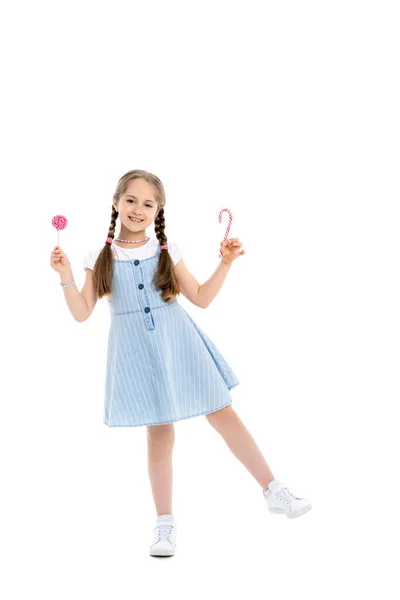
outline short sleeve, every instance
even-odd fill
[[[85,256],[82,262],[82,264],[85,270],[89,268],[89,269],[93,270],[94,269],[94,265],[96,261],[100,251],[89,251]]]
[[[179,247],[174,243],[168,243],[169,248],[169,252],[174,263],[174,265],[176,265],[182,257],[182,253]]]

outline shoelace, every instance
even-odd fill
[[[287,504],[297,497],[287,488],[289,487],[284,487],[276,493],[276,496],[285,503]]]
[[[156,529],[157,529],[157,533],[158,539],[167,538],[168,538],[173,528],[173,526],[171,525],[158,525]]]

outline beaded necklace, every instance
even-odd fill
[[[117,237],[116,240],[113,241],[117,241],[129,243],[138,243],[149,240],[151,236],[147,236],[145,239],[141,240],[133,241],[129,240],[125,240],[118,238]],[[117,247],[120,251],[121,249],[122,254],[129,259],[131,258],[124,250],[122,247],[118,246]],[[114,249],[114,253],[117,257],[117,253]],[[115,244],[112,245],[115,246]]]

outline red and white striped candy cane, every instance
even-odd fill
[[[225,210],[229,215],[229,220],[227,228],[224,237],[223,242],[227,239],[229,231],[231,226],[232,220],[232,214],[230,210],[226,208],[224,208],[219,212],[218,219],[221,224],[222,220],[222,214]],[[219,258],[223,255],[224,251],[224,247],[222,245],[220,248]]]

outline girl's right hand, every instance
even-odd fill
[[[56,246],[51,254],[51,258],[50,265],[57,273],[62,274],[66,272],[71,269],[71,265],[69,260],[66,254],[61,250],[60,246]]]

